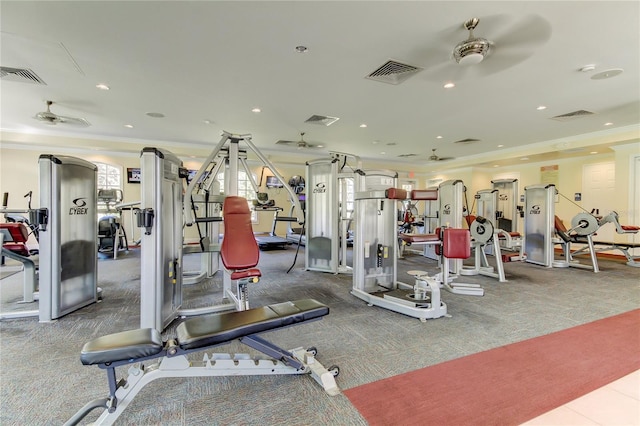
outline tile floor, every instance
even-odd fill
[[[564,426],[575,425],[640,426],[640,369],[612,383],[572,401],[567,404],[542,415],[523,424],[522,426]]]

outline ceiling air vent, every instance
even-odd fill
[[[6,67],[2,66],[0,69],[0,78],[5,81],[12,81],[29,83],[43,85],[47,85],[36,73],[29,69],[22,69],[18,68]]]
[[[593,115],[594,113],[589,111],[583,110],[579,110],[565,114],[552,117],[551,118],[551,119],[559,121],[567,121],[581,117],[586,116]]]
[[[481,141],[479,139],[471,138],[467,138],[465,139],[459,140],[452,143],[459,144],[468,144]]]
[[[421,68],[392,60],[390,60],[364,78],[396,85],[404,81],[423,69]]]
[[[329,126],[339,120],[339,118],[335,117],[317,115],[313,115],[306,120],[305,119],[305,123],[316,124],[320,125]]]
[[[398,157],[403,158],[414,157],[418,155],[418,154],[413,153],[409,153],[407,154],[402,154],[398,155]]]

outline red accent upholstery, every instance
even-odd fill
[[[556,215],[555,217],[554,215],[554,226],[557,231],[565,233],[567,232],[567,229],[564,224],[562,220]]]
[[[239,271],[255,267],[258,263],[259,259],[259,248],[255,239],[251,223],[251,215],[246,198],[235,196],[229,196],[224,199],[223,208],[224,237],[221,247],[220,255],[223,263],[227,269],[237,273]]]
[[[391,199],[406,199],[407,195],[407,191],[403,189],[397,188],[388,188],[385,192],[385,194],[386,198]]]
[[[443,242],[443,253],[446,258],[459,259],[467,259],[470,255],[471,239],[469,230],[463,229],[446,228],[444,231]]]
[[[6,229],[10,234],[12,241],[4,241],[3,248],[16,253],[22,256],[28,257],[30,254],[28,248],[25,243],[27,242],[29,234],[27,227],[22,223],[0,223],[0,229]]]
[[[621,225],[621,227],[624,231],[635,232],[639,231],[640,229],[640,227],[631,225]]]
[[[522,235],[518,232],[508,232],[509,236],[513,238],[519,237]],[[499,238],[504,239],[506,238],[503,234],[499,234]]]
[[[474,215],[468,215],[464,217],[468,227],[469,227],[470,229],[471,225],[476,218],[476,216]]]
[[[252,269],[249,269],[238,271],[233,272],[230,276],[231,280],[236,280],[246,278],[257,277],[261,277],[261,272],[259,269],[255,268],[250,268]]]
[[[440,239],[438,234],[408,234],[400,233],[399,236],[403,241],[410,243],[439,243]]]
[[[409,197],[413,200],[438,200],[438,188],[435,189],[430,189],[412,190]]]

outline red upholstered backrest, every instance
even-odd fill
[[[230,270],[238,270],[251,268],[257,265],[259,260],[259,249],[253,231],[251,221],[251,216],[246,198],[235,196],[229,196],[224,199],[223,208],[224,236],[221,248],[220,255],[223,263],[226,268]]]
[[[562,220],[556,215],[555,217],[554,215],[554,226],[556,230],[560,232],[565,233],[567,232],[567,230]]]
[[[468,229],[461,229],[447,228],[444,230],[443,243],[443,254],[446,258],[461,259],[467,259],[470,255],[470,248],[471,244],[470,233]]]
[[[22,223],[0,223],[0,228],[8,230],[14,243],[26,243],[28,239],[29,233],[27,227]]]

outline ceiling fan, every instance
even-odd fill
[[[63,116],[51,112],[50,108],[53,102],[48,100],[46,102],[47,110],[42,112],[37,113],[34,118],[46,124],[53,125],[62,124],[66,124],[75,126],[80,127],[87,127],[91,125],[86,119],[73,117]]]
[[[535,48],[543,44],[551,37],[551,27],[547,20],[537,15],[530,15],[513,22],[508,27],[504,25],[504,15],[485,17],[481,19],[477,17],[470,18],[463,23],[462,28],[468,32],[467,38],[460,41],[461,34],[460,27],[456,26],[455,31],[442,31],[446,36],[437,41],[438,47],[431,49],[428,53],[429,58],[434,58],[434,63],[425,67],[426,74],[429,78],[440,81],[454,81],[473,76],[487,76],[508,69],[522,62],[535,53]],[[479,37],[474,34],[474,30],[483,34],[495,34],[490,38]]]
[[[444,161],[453,159],[453,157],[440,157],[437,155],[436,154],[436,149],[432,149],[432,154],[429,158],[429,161]]]
[[[305,141],[304,138],[305,132],[300,132],[300,140],[296,141],[284,140],[277,140],[276,144],[284,145],[295,146],[299,149],[319,149],[325,147],[321,144],[312,144]]]

